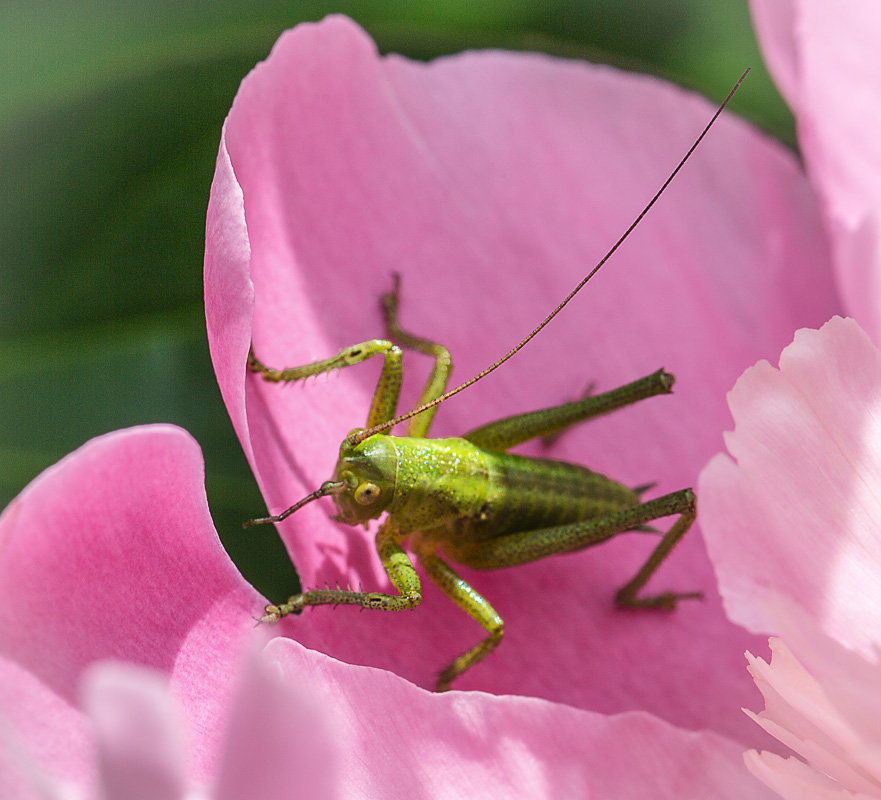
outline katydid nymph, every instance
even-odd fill
[[[350,589],[309,589],[290,597],[286,603],[266,606],[262,621],[271,622],[313,605],[351,605],[383,611],[413,610],[423,599],[420,578],[405,544],[428,576],[452,600],[484,628],[485,636],[446,666],[437,677],[436,691],[447,691],[456,678],[485,658],[502,640],[505,623],[489,603],[451,568],[453,562],[479,571],[516,566],[557,554],[581,550],[628,531],[653,531],[650,522],[675,517],[635,576],[616,592],[617,606],[672,610],[681,599],[701,597],[699,592],[642,593],[644,586],[696,519],[696,500],[691,488],[646,500],[642,496],[648,487],[630,488],[585,467],[563,462],[508,453],[509,449],[530,439],[554,435],[570,426],[672,390],[674,376],[661,369],[621,387],[553,407],[500,419],[452,439],[427,438],[438,405],[486,376],[519,351],[561,311],[618,248],[662,194],[707,133],[745,77],[746,71],[656,194],[598,264],[540,324],[499,360],[455,389],[445,391],[453,362],[445,346],[406,331],[399,322],[399,279],[395,276],[393,289],[381,299],[387,337],[347,347],[335,356],[303,366],[278,369],[265,365],[251,349],[247,369],[269,382],[293,382],[382,356],[383,366],[364,428],[353,429],[341,444],[334,476],[309,495],[277,515],[252,520],[245,525],[280,522],[311,501],[329,495],[336,505],[338,521],[355,526],[385,516],[376,534],[376,550],[391,583],[391,591],[358,591]],[[402,373],[403,350],[415,350],[433,358],[433,369],[415,409],[396,417]],[[389,429],[408,420],[407,436],[393,436]]]

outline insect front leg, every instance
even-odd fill
[[[398,319],[400,277],[396,272],[393,276],[393,290],[380,298],[385,318],[388,337],[400,346],[420,352],[430,356],[434,359],[433,368],[420,397],[417,403],[417,407],[429,402],[443,394],[446,388],[452,367],[452,358],[447,348],[430,340],[410,334],[401,328]],[[436,410],[435,406],[412,418],[409,424],[408,435],[412,437],[424,438],[427,434]]]
[[[420,542],[418,537],[414,537],[412,543],[420,563],[445,595],[458,605],[480,624],[488,633],[487,637],[458,657],[441,672],[437,680],[436,691],[441,692],[450,689],[452,681],[471,667],[486,657],[501,642],[504,631],[504,624],[502,619],[485,598],[480,595],[434,552],[434,546]]]
[[[696,501],[692,489],[685,489],[603,516],[538,530],[515,533],[484,541],[460,543],[445,546],[445,550],[457,562],[476,569],[495,569],[528,563],[551,555],[579,550],[607,540],[620,533],[635,529],[657,519],[678,514],[677,519],[661,540],[637,574],[616,593],[616,603],[623,607],[635,607],[673,609],[679,600],[701,598],[701,592],[678,593],[669,591],[657,595],[637,596],[654,572],[690,527],[696,516]]]
[[[421,586],[419,577],[408,557],[398,542],[396,530],[386,522],[376,534],[376,548],[384,568],[398,594],[344,590],[310,590],[293,596],[284,604],[266,606],[262,622],[274,622],[291,613],[301,610],[307,606],[322,605],[354,605],[366,608],[388,611],[396,611],[415,608],[421,601]]]
[[[384,357],[383,368],[373,398],[366,425],[368,428],[386,421],[394,417],[402,380],[402,351],[389,340],[374,339],[343,349],[333,357],[297,367],[290,367],[279,370],[265,365],[255,355],[252,348],[249,353],[247,366],[250,371],[259,374],[265,380],[271,382],[292,382],[357,364],[380,354]]]

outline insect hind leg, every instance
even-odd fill
[[[552,436],[579,422],[605,414],[655,395],[671,393],[675,377],[661,369],[649,375],[618,388],[595,395],[589,395],[575,401],[531,412],[515,415],[491,422],[467,433],[463,437],[479,447],[497,452],[504,452],[516,445],[534,438]]]
[[[616,604],[620,607],[631,607],[672,609],[681,599],[696,599],[703,596],[700,592],[680,593],[669,591],[654,595],[642,596],[638,594],[689,528],[696,517],[696,502],[692,489],[685,489],[599,517],[543,529],[514,533],[492,539],[470,543],[457,543],[454,548],[448,548],[450,557],[457,562],[476,569],[493,569],[529,563],[551,555],[579,550],[605,541],[622,532],[640,529],[651,521],[669,516],[678,515],[677,519],[665,534],[635,576],[616,593]]]
[[[672,610],[681,599],[703,599],[703,593],[698,591],[677,593],[668,591],[655,595],[641,596],[637,595],[696,519],[696,502],[694,494],[690,489],[686,489],[658,499],[672,498],[671,506],[676,509],[671,513],[678,513],[679,517],[665,534],[635,576],[616,593],[616,603],[619,607],[632,608],[659,608]]]

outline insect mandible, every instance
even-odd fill
[[[382,297],[387,339],[375,339],[345,348],[333,357],[303,366],[277,369],[264,365],[251,350],[247,368],[269,382],[292,382],[382,356],[384,363],[364,428],[353,429],[341,445],[333,479],[278,515],[251,520],[246,525],[280,522],[311,501],[331,495],[340,521],[355,526],[386,515],[376,534],[376,550],[395,592],[313,589],[292,596],[283,604],[266,606],[262,622],[272,622],[312,605],[350,605],[385,611],[414,609],[423,599],[420,578],[404,547],[405,541],[426,573],[448,597],[485,628],[486,636],[440,671],[435,690],[445,692],[456,678],[486,657],[503,640],[504,622],[488,601],[455,573],[449,561],[479,570],[516,566],[556,554],[584,549],[627,531],[646,530],[650,521],[676,516],[637,574],[616,593],[617,606],[673,609],[679,600],[700,597],[700,592],[639,594],[647,582],[697,517],[694,491],[685,489],[646,501],[640,497],[645,488],[630,488],[579,465],[508,453],[509,449],[527,440],[553,435],[575,424],[672,390],[674,377],[662,369],[618,388],[553,407],[508,417],[482,426],[458,438],[430,439],[428,433],[437,405],[485,377],[518,352],[556,316],[605,263],[648,212],[704,138],[750,70],[746,70],[659,190],[597,265],[543,321],[503,357],[461,385],[445,391],[452,364],[450,353],[444,346],[404,331],[398,320],[399,279],[396,275],[393,290]],[[402,347],[432,356],[434,365],[417,407],[404,415],[395,416],[402,379]],[[407,437],[388,433],[395,424],[409,420]]]

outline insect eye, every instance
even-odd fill
[[[375,501],[379,496],[381,491],[379,486],[370,482],[366,482],[359,485],[354,492],[354,498],[356,502],[362,505],[367,505]]]

